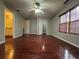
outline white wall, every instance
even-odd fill
[[[46,33],[48,33],[48,20],[46,19],[28,19],[30,20],[25,20],[24,31],[25,34],[33,34],[42,35],[43,29],[43,25],[46,25]]]
[[[14,33],[13,38],[16,38],[23,35],[23,23],[24,19],[18,12],[14,11],[13,10],[14,16]]]
[[[12,11],[14,14],[14,38],[16,38],[22,35],[23,33],[23,28],[22,26],[23,22],[22,24],[23,20],[23,17],[19,15],[16,11]],[[6,9],[6,5],[3,5],[5,4],[1,1],[3,0],[0,0],[0,43],[6,42],[5,41],[5,27],[4,23],[5,19],[4,14],[4,10]]]
[[[37,34],[37,19],[30,19],[30,34]]]
[[[4,30],[4,9],[5,7],[1,0],[0,1],[0,43],[4,42],[5,41]]]
[[[79,35],[76,35],[64,33],[59,32],[59,15],[65,12],[77,4],[79,4],[79,0],[74,0],[66,6],[61,12],[60,10],[60,14],[59,12],[55,17],[52,17],[54,18],[48,21],[49,25],[48,23],[49,30],[49,34],[56,36],[63,39],[68,42],[78,47],[79,47]]]
[[[29,20],[24,20],[24,34],[30,34],[30,20],[28,19]]]
[[[46,19],[38,19],[37,22],[37,29],[38,33],[36,34],[41,35],[43,34],[43,25],[47,26],[46,27],[46,35],[48,32],[48,20]]]
[[[23,26],[24,20],[24,19],[17,11],[13,10],[10,11],[13,13],[13,18],[14,16],[13,21],[13,30],[11,31],[13,31],[12,35],[13,33],[13,38],[15,38],[19,37],[23,35],[23,28],[24,24]],[[5,7],[4,11],[5,9],[9,9]],[[4,18],[4,20],[5,20],[5,19]]]

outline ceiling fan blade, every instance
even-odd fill
[[[34,11],[36,10],[34,9],[28,9],[29,12]]]

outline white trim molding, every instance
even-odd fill
[[[5,41],[1,41],[0,44],[6,43],[5,42]]]
[[[24,34],[20,34],[20,35],[13,36],[13,38],[17,38],[23,35]]]
[[[79,45],[77,45],[64,39],[55,35],[51,35],[65,42],[69,43],[69,44],[74,46],[78,48],[79,48]]]

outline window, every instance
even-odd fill
[[[73,9],[60,16],[59,31],[61,32],[70,33],[76,34],[79,34],[79,6],[78,6]]]
[[[62,32],[66,32],[64,33],[68,32],[68,31],[67,27],[68,28],[69,16],[69,12],[66,13],[60,17],[60,18],[59,31]]]
[[[70,11],[71,15],[70,20],[70,33],[79,34],[79,6]]]

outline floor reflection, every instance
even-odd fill
[[[42,50],[45,51],[45,47],[46,46],[42,45]]]
[[[8,56],[7,55],[7,59],[13,59],[14,51],[15,50],[11,50]]]
[[[12,40],[12,38],[6,38],[5,51],[5,57],[6,55],[5,59],[13,59],[14,53],[13,45]]]
[[[65,58],[63,59],[76,59],[66,48],[65,53]]]

